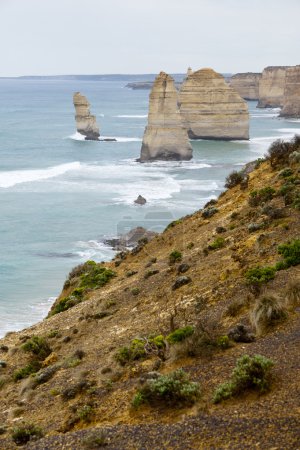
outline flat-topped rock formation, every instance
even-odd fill
[[[283,108],[280,114],[281,117],[291,117],[300,118],[300,65],[288,68],[286,72],[286,79],[284,95],[283,104]]]
[[[188,138],[187,132],[182,123],[177,104],[177,92],[175,87],[173,78],[162,71],[156,78],[149,98],[149,107],[148,124],[145,129],[139,162],[159,160],[190,160],[192,157],[192,148]]]
[[[262,75],[261,73],[246,72],[248,73],[238,73],[232,76],[230,80],[230,86],[237,91],[242,98],[246,100],[258,100],[259,96],[259,81]]]
[[[283,107],[283,101],[285,86],[286,73],[288,66],[270,66],[263,69],[262,76],[259,82],[259,101],[257,107],[260,108],[266,108]]]
[[[179,96],[180,113],[182,117],[184,126],[187,128],[189,137],[193,139],[244,140],[249,139],[249,116],[247,104],[234,89],[226,83],[223,76],[208,68],[191,73],[187,78],[183,84]]]
[[[85,136],[85,140],[99,140],[100,135],[99,128],[97,125],[95,116],[90,114],[90,108],[89,110],[90,105],[86,97],[79,92],[75,92],[73,97],[73,101],[76,112],[75,118],[76,122],[77,131],[81,134]]]

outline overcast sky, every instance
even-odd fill
[[[266,65],[291,65],[300,64],[300,0],[0,0],[0,76],[74,74],[131,73],[156,73],[162,70],[172,73],[185,71],[190,65],[194,70],[205,67],[211,67],[220,72],[261,71]]]

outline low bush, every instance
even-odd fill
[[[129,346],[124,346],[119,348],[115,355],[115,359],[123,366],[127,364],[128,362],[146,358],[150,355],[157,354],[159,355],[161,351],[165,348],[165,338],[161,334],[156,336],[149,336],[149,337],[133,339]]]
[[[131,293],[132,295],[136,296],[140,293],[140,289],[136,287],[137,288],[132,288]]]
[[[216,250],[224,247],[226,242],[224,238],[222,237],[217,237],[212,243],[208,245],[208,248],[211,250]]]
[[[16,381],[26,378],[31,375],[36,373],[40,370],[41,366],[41,365],[39,361],[33,361],[21,368],[14,371],[13,374],[13,380]]]
[[[258,299],[250,315],[250,319],[252,324],[255,328],[258,335],[262,335],[274,326],[286,319],[287,313],[285,308],[280,299],[273,295],[266,295]]]
[[[89,269],[84,273],[80,277],[80,283],[79,288],[83,288],[96,289],[101,287],[108,283],[110,279],[116,276],[115,272],[110,269],[105,268],[104,266],[96,264],[94,261],[89,261]]]
[[[220,385],[216,390],[213,397],[213,402],[218,403],[229,398],[237,396],[250,389],[256,390],[260,393],[264,393],[270,389],[270,371],[274,364],[272,360],[266,358],[260,355],[255,355],[252,357],[248,355],[244,355],[237,360],[236,366],[233,371],[229,382]]]
[[[180,252],[181,251],[175,250],[171,252],[169,256],[169,262],[170,264],[174,264],[174,263],[182,260],[182,253]]]
[[[171,333],[166,337],[166,339],[170,344],[174,344],[180,342],[181,342],[194,333],[194,327],[190,326],[188,326],[181,328],[177,329]]]
[[[216,214],[219,210],[215,207],[211,207],[204,209],[202,212],[202,217],[205,218],[209,218]]]
[[[238,185],[243,181],[244,177],[244,175],[242,171],[236,172],[238,171],[232,171],[226,178],[225,183],[225,187],[229,189],[234,187]]]
[[[159,270],[155,269],[151,270],[149,270],[145,273],[144,278],[144,279],[148,279],[150,277],[159,273]]]
[[[12,432],[12,438],[16,445],[24,445],[30,441],[33,440],[40,439],[43,435],[42,429],[38,427],[33,424],[24,424],[14,428]]]
[[[181,223],[182,223],[182,220],[178,219],[179,220],[175,220],[168,224],[164,231],[166,231],[171,228],[172,228]]]
[[[272,187],[268,186],[259,190],[252,191],[250,192],[249,201],[248,199],[249,206],[254,207],[261,205],[261,204],[271,200],[276,192]]]
[[[25,351],[29,352],[35,356],[40,360],[44,360],[51,352],[52,351],[45,338],[38,336],[32,336],[32,338],[31,338],[24,343],[21,348]]]
[[[279,176],[283,178],[285,178],[290,177],[293,173],[292,169],[288,167],[280,171]]]
[[[255,267],[247,270],[245,274],[248,284],[252,285],[253,286],[259,286],[275,278],[276,270],[276,268],[271,266],[263,267],[257,266]]]
[[[278,253],[282,255],[284,259],[283,263],[283,267],[282,265],[277,268],[279,269],[286,268],[300,264],[300,239],[296,239],[288,243],[284,244],[283,244],[278,247]]]
[[[200,396],[200,388],[198,383],[190,381],[187,373],[180,369],[166,375],[160,375],[159,378],[147,380],[145,384],[138,391],[133,400],[132,404],[136,407],[144,403],[155,404],[162,403],[168,406],[181,406],[195,403]]]
[[[280,139],[279,139],[275,141],[274,141],[269,148],[268,153],[268,157],[270,161],[271,167],[275,167],[285,165],[288,163],[290,153],[292,152],[291,144]]]
[[[90,423],[92,420],[95,413],[95,412],[92,406],[90,405],[85,405],[83,406],[77,410],[77,414],[80,420],[81,420],[86,423]]]

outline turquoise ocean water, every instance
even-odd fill
[[[151,164],[140,164],[134,161],[139,155],[143,131],[146,123],[149,91],[135,91],[124,88],[126,81],[38,80],[4,80],[0,81],[0,312],[0,337],[9,331],[23,328],[45,317],[54,297],[58,295],[69,270],[74,266],[88,259],[99,261],[110,259],[114,252],[102,244],[103,236],[112,236],[138,225],[162,229],[172,220],[202,207],[207,200],[216,197],[223,189],[226,174],[247,162],[264,155],[271,142],[278,137],[289,138],[300,131],[300,123],[296,121],[279,119],[277,110],[256,110],[256,102],[248,102],[251,115],[250,142],[193,141],[194,159],[189,162],[159,162]],[[75,131],[72,97],[75,90],[85,94],[91,102],[91,110],[97,117],[102,136],[117,138],[117,142],[91,142],[81,141]],[[133,202],[139,193],[149,201],[145,207],[134,206]]]

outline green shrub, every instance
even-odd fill
[[[181,223],[182,223],[182,220],[179,219],[177,220],[172,221],[170,224],[168,224],[164,231],[168,230],[168,229],[172,228]]]
[[[115,355],[115,359],[123,366],[129,362],[145,358],[150,355],[154,353],[158,354],[160,350],[165,348],[165,341],[164,336],[160,335],[155,336],[151,336],[144,338],[138,338],[132,340],[129,346],[126,346],[119,348]]]
[[[34,336],[28,340],[22,345],[22,349],[27,352],[29,352],[36,356],[39,360],[44,360],[51,352],[52,351],[44,337],[36,336]]]
[[[261,393],[266,392],[270,386],[270,371],[274,364],[272,360],[266,358],[260,355],[255,355],[252,357],[248,355],[244,355],[238,359],[235,367],[232,373],[230,381],[219,386],[214,393],[213,402],[218,403],[229,398],[240,395],[245,391],[249,389],[257,390]]]
[[[202,217],[206,219],[211,217],[216,214],[219,210],[215,207],[209,207],[205,209],[202,212]]]
[[[286,319],[287,315],[285,308],[280,300],[276,297],[272,295],[266,295],[257,300],[253,310],[250,315],[251,321],[256,330],[257,334],[260,335],[266,332],[266,331],[280,322]]]
[[[157,274],[158,272],[159,274],[159,270],[155,269],[151,270],[149,270],[145,273],[144,278],[144,279],[148,279],[150,277]]]
[[[192,242],[191,242],[187,245],[187,249],[189,249],[189,250],[193,248],[194,247],[194,243]]]
[[[288,167],[280,171],[279,176],[283,178],[285,178],[290,177],[293,173],[292,169]]]
[[[95,412],[92,406],[90,405],[85,405],[83,406],[77,410],[78,417],[84,422],[86,423],[90,423],[95,413]]]
[[[71,294],[70,296],[61,298],[59,301],[57,301],[51,311],[51,315],[54,315],[63,312],[80,303],[82,300],[72,296]]]
[[[26,378],[30,375],[33,374],[37,373],[40,369],[41,368],[41,364],[37,361],[33,361],[23,367],[14,371],[13,374],[13,380],[16,381]]]
[[[194,333],[194,328],[191,326],[187,326],[182,328],[177,329],[171,333],[166,337],[166,339],[170,344],[174,344],[180,342],[181,342]]]
[[[225,187],[229,189],[234,187],[238,185],[243,181],[244,177],[244,175],[242,171],[238,172],[236,171],[231,172],[226,178],[225,183]]]
[[[115,272],[100,265],[99,265],[92,261],[89,261],[89,270],[80,276],[80,283],[79,288],[83,288],[96,289],[101,287],[108,283],[110,279],[116,276]]]
[[[23,445],[29,442],[30,440],[35,439],[40,439],[43,435],[41,428],[38,427],[33,424],[24,424],[13,429],[12,436],[12,438],[16,445]]]
[[[208,248],[211,250],[216,250],[224,247],[226,242],[224,238],[222,237],[217,237],[212,243],[208,245]]]
[[[268,151],[268,157],[270,161],[271,167],[275,167],[279,165],[284,165],[288,163],[289,156],[291,152],[290,144],[280,139],[278,139],[272,143]]]
[[[131,290],[131,294],[135,296],[136,296],[140,293],[140,289],[138,288],[134,288]]]
[[[174,405],[179,406],[187,404],[192,404],[200,397],[200,389],[198,383],[190,381],[188,375],[181,368],[167,375],[161,375],[157,378],[148,380],[141,389],[139,389],[132,402],[136,407],[146,402],[150,404],[162,403],[169,406]]]
[[[171,252],[169,256],[169,263],[172,264],[178,261],[181,261],[182,259],[182,253],[180,251],[176,250],[175,250]]]
[[[278,253],[282,255],[284,259],[283,263],[284,263],[285,267],[278,267],[278,269],[282,268],[286,268],[300,264],[300,239],[296,239],[292,241],[292,242],[280,245],[278,248]]]
[[[258,266],[248,270],[245,274],[245,276],[249,284],[254,285],[260,285],[269,281],[275,278],[276,270],[276,268],[271,266],[263,267]]]
[[[259,190],[251,191],[250,194],[249,199],[248,201],[250,206],[255,207],[265,202],[270,201],[273,197],[276,191],[275,191],[272,187],[268,186]]]
[[[233,345],[232,344],[228,336],[226,335],[221,335],[223,336],[219,336],[216,340],[216,346],[224,350],[229,348]]]

